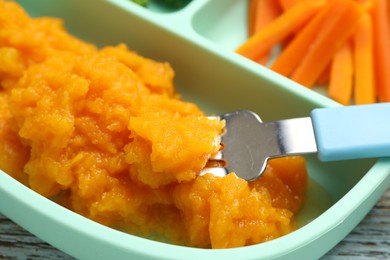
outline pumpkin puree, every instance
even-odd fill
[[[304,158],[298,157],[271,160],[264,176],[250,183],[238,178],[232,173],[222,178],[211,175],[197,176],[209,157],[219,149],[219,136],[224,126],[223,122],[208,119],[195,104],[182,101],[175,91],[173,82],[174,72],[169,64],[142,57],[122,44],[99,49],[68,34],[64,29],[62,20],[54,18],[30,18],[17,3],[0,0],[0,169],[37,192],[86,217],[103,224],[136,235],[183,245],[208,248],[226,248],[243,246],[268,241],[293,231],[295,227],[293,216],[303,204],[307,175]]]

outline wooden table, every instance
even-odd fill
[[[326,255],[321,259],[335,259],[339,260],[343,259],[390,259],[390,187],[380,200],[361,223],[342,241]],[[49,245],[23,229],[4,216],[0,214],[0,259],[34,260],[43,259],[73,259],[73,258]]]

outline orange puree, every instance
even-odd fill
[[[108,226],[137,235],[183,245],[210,248],[238,247],[270,240],[295,230],[293,214],[302,206],[307,176],[304,160],[300,157],[272,160],[262,178],[250,183],[238,178],[232,173],[222,178],[211,175],[197,176],[210,156],[219,150],[219,136],[224,126],[223,122],[208,119],[195,104],[182,101],[175,91],[173,83],[174,72],[169,64],[142,57],[122,44],[99,49],[70,35],[65,31],[61,20],[53,18],[30,18],[17,3],[0,0],[0,153],[0,168],[35,191],[88,218]]]

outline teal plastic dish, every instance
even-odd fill
[[[309,115],[311,110],[318,107],[332,107],[340,105],[320,94],[299,85],[234,53],[233,49],[245,39],[246,1],[226,0],[194,0],[178,11],[163,8],[154,3],[147,9],[139,6],[128,0],[44,0],[37,1],[26,0],[18,2],[33,16],[54,16],[63,18],[70,32],[77,36],[101,46],[123,42],[144,56],[171,63],[176,72],[177,87],[184,99],[195,102],[206,112],[215,114],[247,108],[256,112],[266,121]],[[314,156],[308,156],[307,160],[310,179],[305,205],[298,217],[300,228],[293,233],[266,243],[240,248],[216,250],[184,247],[157,242],[124,233],[102,226],[64,208],[30,190],[4,173],[0,172],[0,212],[37,236],[70,255],[80,259],[313,259],[321,257],[347,235],[364,217],[390,184],[390,159],[341,161],[328,163],[321,162]]]

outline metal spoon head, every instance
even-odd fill
[[[229,173],[233,172],[239,177],[249,181],[256,179],[262,174],[266,167],[267,161],[269,157],[268,154],[269,149],[263,146],[264,142],[270,141],[261,137],[264,130],[260,129],[259,126],[263,125],[258,115],[250,111],[236,111],[238,112],[228,113],[220,116],[220,120],[225,120],[225,130],[221,137],[221,142],[223,149],[209,160],[210,163],[203,169],[201,174],[210,173],[219,176],[223,176]]]

